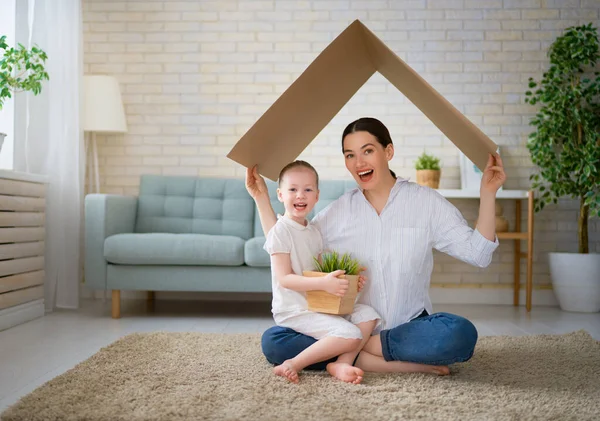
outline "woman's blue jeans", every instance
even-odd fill
[[[468,320],[460,316],[447,313],[435,313],[431,315],[424,312],[420,316],[408,322],[391,329],[380,331],[383,356],[386,361],[398,361],[411,362],[434,365],[448,365],[454,363],[467,361],[472,357],[478,336],[475,326]],[[316,342],[314,338],[299,333],[291,329],[278,326],[273,326],[263,333],[262,340],[262,350],[268,362],[276,365],[294,357],[309,346]],[[324,370],[328,364],[338,357],[306,367],[307,370]]]

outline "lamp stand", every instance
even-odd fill
[[[96,139],[96,133],[92,131],[92,146],[93,150],[94,166],[96,193],[100,193],[99,167],[98,162],[98,151]]]
[[[100,187],[98,157],[98,151],[96,137],[96,133],[91,131],[91,134],[88,138],[89,142],[87,144],[87,156],[89,160],[93,165],[93,175],[92,171],[88,171],[88,192],[92,193],[100,193]],[[94,184],[95,190],[92,190],[92,183]],[[90,168],[88,164],[88,169]]]

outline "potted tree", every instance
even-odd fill
[[[0,36],[0,49],[2,53],[0,56],[0,110],[1,112],[5,101],[14,94],[25,91],[31,91],[34,95],[38,95],[42,91],[41,81],[50,79],[45,69],[44,64],[47,59],[46,53],[35,45],[30,49],[26,49],[23,45],[19,44],[17,48],[9,47],[6,41],[6,36]],[[0,132],[0,151],[6,134]]]
[[[579,200],[578,233],[579,253],[549,253],[549,263],[553,288],[561,308],[570,311],[600,312],[600,253],[589,253],[588,221],[590,217],[598,216],[600,211],[600,72],[591,73],[600,57],[597,29],[590,24],[570,27],[552,43],[549,49],[550,66],[539,82],[530,77],[525,102],[533,105],[540,104],[540,108],[529,124],[536,128],[528,137],[527,147],[533,162],[540,170],[531,175],[532,188],[536,190],[535,211],[540,211],[549,203],[557,203],[559,198],[566,196]]]
[[[418,157],[415,163],[415,166],[417,178],[417,182],[419,185],[426,186],[437,189],[439,186],[441,172],[440,165],[440,159],[423,151],[421,156]]]
[[[361,267],[358,261],[345,252],[340,258],[339,253],[335,252],[323,253],[320,260],[315,258],[316,271],[303,271],[303,275],[309,277],[322,277],[336,270],[344,270],[345,274],[341,276],[349,281],[349,288],[347,292],[342,298],[322,290],[311,291],[307,291],[307,295],[308,309],[312,311],[338,315],[349,314],[352,312],[358,293],[358,277]]]

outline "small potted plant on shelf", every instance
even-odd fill
[[[415,165],[418,185],[427,186],[436,189],[439,187],[441,173],[440,164],[440,160],[436,157],[423,152],[423,155],[419,156],[415,163]]]
[[[359,262],[346,253],[341,256],[336,251],[321,254],[321,260],[315,258],[315,271],[303,271],[303,275],[309,277],[322,277],[336,270],[344,270],[345,274],[340,276],[349,280],[349,288],[347,292],[342,298],[322,290],[308,291],[306,292],[309,310],[317,312],[340,315],[352,313],[358,292],[358,277],[361,267]]]
[[[559,198],[566,196],[574,198],[579,202],[578,224],[578,253],[549,253],[550,273],[554,292],[562,309],[571,311],[600,312],[600,253],[589,253],[588,221],[591,216],[600,216],[600,72],[592,72],[600,59],[599,42],[597,30],[590,24],[570,27],[550,45],[549,52],[550,65],[539,82],[530,77],[525,102],[540,107],[530,123],[536,129],[528,137],[527,147],[533,162],[540,170],[531,175],[532,188],[537,191],[535,202],[535,212],[540,211],[548,204],[557,203]],[[577,268],[577,275],[572,271]]]
[[[0,111],[1,113],[5,100],[11,98],[13,94],[25,91],[31,91],[34,95],[38,95],[42,89],[41,81],[50,79],[43,65],[47,59],[46,53],[42,50],[35,46],[30,49],[26,49],[23,45],[19,44],[17,48],[9,47],[6,41],[6,36],[0,36],[0,49],[2,52],[0,55]],[[0,151],[6,134],[0,133]]]

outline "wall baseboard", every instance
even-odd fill
[[[490,287],[481,288],[473,287],[451,287],[445,286],[441,287],[433,285],[430,289],[430,296],[433,304],[454,304],[513,305],[513,288],[501,287],[496,288]],[[182,300],[215,301],[256,302],[267,302],[271,300],[271,295],[267,293],[248,293],[198,292],[167,292],[159,291],[155,293],[155,300]],[[532,306],[559,306],[552,289],[534,289],[532,296]],[[121,291],[121,299],[146,299],[147,295],[145,291]],[[105,298],[104,291],[100,290],[92,291],[87,290],[82,293],[82,298],[88,298],[101,299]],[[520,306],[525,306],[525,292],[523,288],[520,292]],[[106,291],[106,299],[110,300],[110,291]]]
[[[458,304],[501,305],[513,305],[513,290],[508,288],[442,288],[433,286],[430,290],[430,297],[433,304]],[[558,306],[558,303],[552,290],[546,289],[538,289],[533,291],[532,296],[532,306]],[[519,305],[524,307],[526,302],[526,295],[524,290],[522,289],[519,296]]]
[[[0,331],[4,330],[37,318],[44,316],[45,310],[44,299],[37,299],[39,300],[32,301],[19,305],[5,309],[0,311]]]

